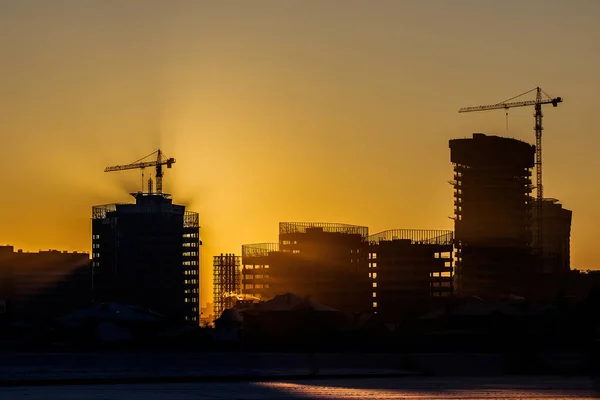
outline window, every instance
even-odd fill
[[[377,273],[372,273],[372,278],[375,279],[377,278]]]
[[[256,284],[255,287],[255,289],[262,289],[263,287],[263,285],[261,284]]]
[[[372,285],[373,288],[377,288],[377,282],[373,282]]]
[[[248,280],[253,279],[254,279],[254,275],[250,274],[248,274],[244,276],[245,278],[246,279],[250,279]]]
[[[377,253],[372,253],[372,259],[377,259]]]
[[[377,302],[373,302],[372,305],[373,303],[373,308],[377,308],[378,306]]]
[[[264,288],[268,289],[269,287],[270,289],[270,284],[264,284]]]
[[[372,268],[376,268],[377,267],[377,263],[375,262],[376,263],[372,263]]]
[[[246,284],[245,287],[245,289],[254,289],[254,285],[252,284]]]
[[[293,252],[293,254],[299,254],[300,252],[300,250],[296,249],[294,249]]]
[[[254,279],[263,279],[263,275],[254,275]]]
[[[282,245],[290,245],[291,243],[291,241],[287,240],[283,240],[282,243]]]
[[[252,265],[246,265],[245,264],[244,269],[249,270],[255,269],[254,268],[254,266]]]
[[[375,292],[373,292],[372,295],[373,298],[376,298],[377,297],[377,293]]]

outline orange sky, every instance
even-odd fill
[[[599,268],[600,249],[596,243],[600,190],[596,172],[600,169],[597,100],[600,91],[599,2],[593,0],[565,1],[539,0],[517,1],[310,1],[26,1],[0,2],[1,93],[0,104],[1,150],[0,241],[30,250],[49,248],[89,251],[91,205],[129,200],[127,192],[139,190],[139,172],[104,174],[103,167],[134,161],[160,147],[178,162],[165,176],[165,190],[200,214],[203,240],[203,303],[210,300],[211,256],[220,252],[239,252],[241,243],[276,241],[279,221],[322,221],[367,224],[373,233],[392,228],[451,229],[452,197],[448,139],[483,132],[534,141],[532,108],[510,110],[510,130],[506,132],[504,111],[458,115],[459,107],[498,102],[539,85],[548,93],[566,99],[558,108],[545,109],[544,164],[545,195],[560,199],[573,213],[572,266],[580,269]]]

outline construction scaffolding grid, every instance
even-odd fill
[[[269,253],[275,252],[279,252],[279,243],[259,243],[255,244],[250,244],[242,245],[242,257],[264,257],[269,255]]]
[[[368,236],[368,227],[362,226],[338,223],[303,222],[279,222],[279,234],[302,233],[306,233],[307,229],[315,228],[319,228],[326,232],[331,233],[358,234],[366,240]]]
[[[453,244],[454,233],[450,230],[430,230],[408,229],[395,229],[393,230],[387,230],[369,236],[368,239],[369,244],[374,245],[378,244],[382,241],[405,240],[410,240],[411,244],[449,245]]]
[[[140,205],[128,203],[112,203],[114,204],[109,204],[94,206],[92,208],[92,220],[105,219],[109,213],[116,212],[118,207],[122,206],[127,207],[128,213],[137,213],[142,214],[155,212],[166,213],[177,215],[179,214],[179,208],[160,208],[144,205]],[[199,228],[199,215],[197,212],[187,211],[183,211],[183,224],[184,228]]]
[[[213,290],[214,312],[215,318],[219,318],[224,310],[231,308],[235,305],[237,296],[241,294],[241,257],[234,254],[222,254],[213,257]]]

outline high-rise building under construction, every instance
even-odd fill
[[[169,320],[198,325],[200,313],[199,286],[199,254],[201,242],[199,236],[199,219],[197,213],[184,210],[185,206],[174,204],[167,194],[159,193],[135,193],[136,204],[114,204],[92,207],[92,257],[93,279],[95,301],[114,301],[144,307],[162,314]]]
[[[531,251],[532,243],[532,188],[531,175],[534,164],[535,147],[522,141],[477,133],[471,138],[450,140],[451,161],[454,165],[454,175],[455,223],[456,263],[455,280],[456,288],[460,296],[476,295],[486,299],[502,298],[511,295],[527,296],[532,287],[535,269]]]
[[[567,291],[567,285],[570,269],[570,239],[572,215],[572,211],[564,208],[557,199],[545,198],[542,204],[542,236],[543,246],[539,246],[536,242],[537,237],[534,235],[534,249],[542,248],[542,257],[538,265],[538,276],[539,284],[535,285],[537,292],[534,297],[541,300],[550,300]],[[536,231],[538,221],[537,217],[538,207],[533,207],[533,232]]]
[[[371,309],[371,293],[368,278],[368,227],[335,223],[299,223],[281,222],[279,226],[279,240],[281,252],[289,254],[284,265],[271,273],[273,277],[291,292],[303,296],[310,296],[317,301],[342,311],[357,312]]]
[[[281,261],[283,254],[279,252],[279,247],[278,243],[258,243],[256,244],[247,244],[242,246],[242,283],[241,287],[243,295],[261,300],[268,300],[281,293],[285,288],[279,288],[279,293],[276,292],[277,284],[274,285],[273,279],[271,275],[271,271],[275,270],[283,263]]]
[[[297,223],[283,222],[279,224],[279,244],[266,243],[242,246],[243,277],[242,281],[244,294],[264,299],[289,292],[304,297],[309,297],[321,303],[345,312],[370,311],[372,303],[367,261],[368,253],[368,228],[349,224],[302,222]]]
[[[452,280],[452,272],[453,232],[446,230],[429,230],[397,229],[385,231],[369,236],[369,254],[368,258],[369,274],[371,281],[373,310],[387,318],[398,320],[418,316],[427,312],[433,307],[442,305],[453,293]]]
[[[545,198],[542,204],[542,226],[543,232],[542,236],[543,244],[543,272],[544,274],[561,275],[564,277],[570,270],[570,235],[571,229],[572,211],[564,208],[557,199]],[[533,222],[534,228],[536,228],[538,207],[533,207]],[[538,247],[534,237],[534,248]]]

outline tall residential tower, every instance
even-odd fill
[[[184,210],[185,206],[174,204],[167,194],[147,193],[132,194],[135,198],[135,204],[113,204],[92,207],[92,253],[93,280],[95,301],[114,301],[148,308],[163,315],[173,322],[195,324],[199,323],[200,308],[199,289],[199,254],[201,242],[199,236],[199,219],[197,213]]]
[[[534,163],[535,147],[522,141],[477,133],[471,138],[450,140],[451,161],[454,165],[455,229],[456,251],[456,288],[460,296],[476,295],[486,299],[494,299],[514,295],[527,296],[532,288],[535,270],[531,249],[532,245],[532,187],[531,176]]]

